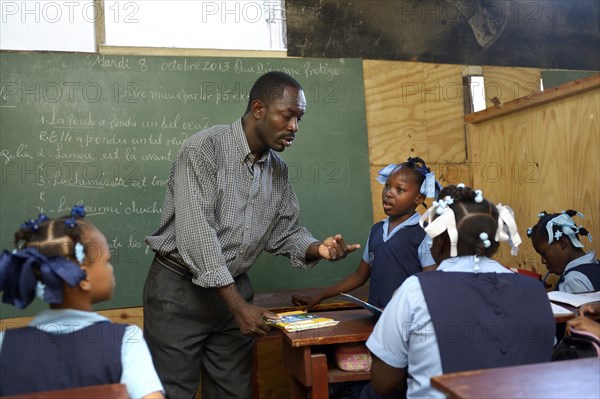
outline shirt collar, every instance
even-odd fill
[[[109,321],[106,317],[102,316],[97,313],[71,309],[47,309],[37,314],[29,324],[29,326],[39,328],[49,332],[65,333],[75,331],[88,326],[93,323],[104,321]]]
[[[460,256],[446,259],[440,263],[436,270],[450,272],[474,272],[475,260],[475,256]],[[513,273],[511,270],[505,267],[494,260],[486,257],[480,257],[478,264],[480,273],[488,273],[492,272],[501,273]]]
[[[387,241],[401,229],[407,226],[410,226],[418,224],[421,215],[419,213],[415,212],[412,216],[397,226],[388,234],[389,221],[389,217],[383,220],[383,235],[384,241]]]
[[[246,163],[251,165],[254,161],[254,157],[251,152],[248,143],[246,135],[243,129],[242,122],[242,118],[239,118],[231,125],[234,135],[236,143],[237,143],[240,155],[240,163]],[[262,163],[266,161],[271,155],[271,149],[267,149],[263,154],[260,159],[255,162]]]
[[[575,267],[583,264],[596,263],[596,256],[595,251],[591,250],[584,255],[580,257],[569,262],[565,268],[565,271]]]

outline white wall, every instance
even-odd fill
[[[32,1],[0,0],[0,49],[7,50],[45,50],[95,52],[95,13],[93,0],[59,1]]]
[[[197,48],[256,50],[286,50],[283,0],[225,0],[219,1],[197,0],[104,0],[103,10],[92,0],[0,0],[0,49],[11,50],[44,50],[94,52],[96,48],[95,37],[95,20],[104,21],[106,34],[106,45],[116,46]]]

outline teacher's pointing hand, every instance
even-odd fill
[[[336,236],[326,238],[319,246],[318,249],[319,255],[324,259],[333,261],[337,260],[342,259],[352,252],[360,248],[360,244],[353,244],[347,245],[341,234],[334,235]]]

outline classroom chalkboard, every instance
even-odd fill
[[[13,234],[21,223],[42,211],[51,217],[67,213],[74,204],[83,204],[91,221],[105,233],[111,250],[117,285],[112,301],[97,305],[98,309],[141,306],[143,285],[152,257],[143,239],[158,226],[168,172],[182,142],[203,128],[217,124],[230,124],[242,115],[246,107],[249,89],[257,77],[270,70],[281,70],[297,78],[306,91],[307,109],[293,146],[280,154],[288,163],[291,179],[301,206],[301,221],[318,239],[340,232],[350,241],[364,244],[372,221],[362,64],[360,59],[283,58],[279,59],[152,56],[112,56],[93,54],[30,54],[4,53],[0,56],[0,110],[1,238],[4,249],[12,249]],[[256,291],[320,286],[331,283],[354,269],[362,257],[362,250],[337,263],[322,262],[309,271],[294,269],[286,258],[262,255],[250,272]],[[46,305],[37,300],[27,311],[19,311],[6,304],[0,305],[0,318],[30,315]]]

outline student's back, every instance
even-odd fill
[[[512,240],[516,247],[520,242],[512,214],[507,207],[495,207],[482,197],[482,193],[463,186],[447,186],[440,194],[441,199],[421,219],[422,225],[433,240],[432,254],[439,266],[436,271],[409,277],[394,296],[384,311],[367,343],[374,356],[372,371],[372,385],[381,394],[388,394],[395,389],[408,387],[407,397],[445,397],[430,386],[430,378],[443,373],[550,361],[554,338],[555,324],[545,290],[540,281],[517,275],[490,258],[498,250],[498,241]]]
[[[26,393],[75,387],[120,383],[122,371],[121,358],[121,346],[127,325],[111,323],[107,321],[98,321],[94,318],[73,310],[47,310],[36,317],[32,326],[8,330],[4,333],[0,348],[0,394]],[[23,369],[36,370],[34,379],[29,373],[23,373]],[[18,361],[19,367],[14,366]]]
[[[131,398],[162,398],[162,387],[155,370],[141,330],[135,326],[111,323],[108,319],[92,311],[92,304],[110,299],[115,285],[110,252],[104,235],[89,222],[83,220],[84,210],[80,207],[74,207],[71,216],[51,220],[42,215],[36,220],[31,220],[22,225],[15,235],[15,245],[18,249],[12,252],[4,251],[0,259],[0,289],[3,293],[2,301],[23,309],[30,304],[36,295],[52,307],[39,313],[28,326],[0,332],[0,395],[11,395],[116,383],[125,384]]]

